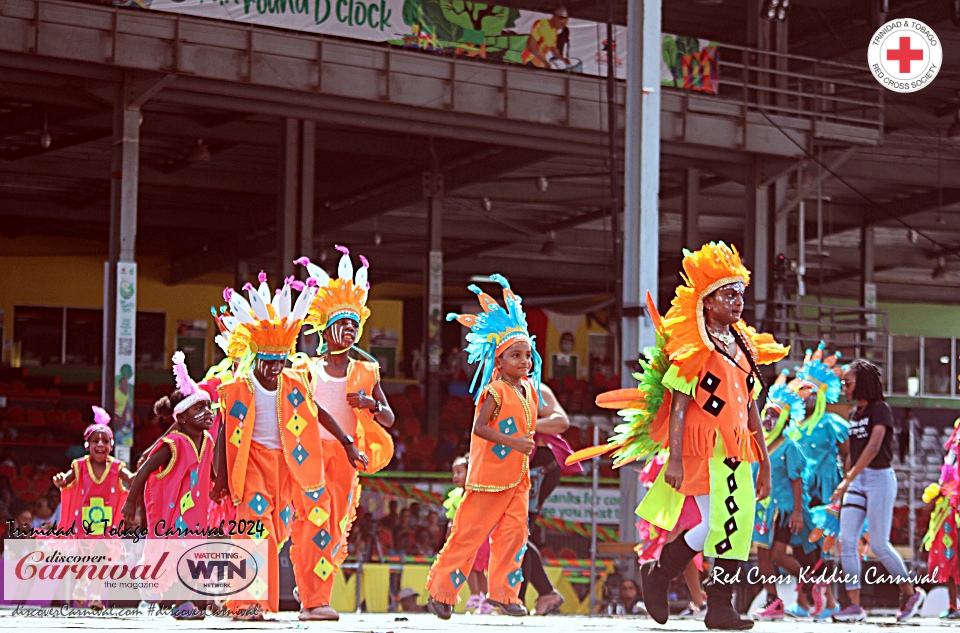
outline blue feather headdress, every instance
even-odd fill
[[[796,425],[803,421],[806,416],[806,407],[804,401],[786,382],[786,377],[789,373],[788,370],[783,370],[775,383],[769,388],[767,396],[767,407],[772,405],[783,411],[789,409],[789,419],[792,424]]]
[[[825,342],[820,342],[816,351],[808,350],[803,365],[798,372],[796,377],[799,381],[808,383],[818,391],[823,393],[827,404],[833,404],[837,402],[841,394],[841,380],[835,370],[835,366],[841,355],[839,351],[823,360],[825,346]]]
[[[521,298],[513,293],[506,278],[498,274],[493,274],[489,278],[502,286],[505,309],[498,304],[496,300],[473,284],[467,287],[478,296],[483,312],[477,315],[449,313],[446,317],[448,321],[456,320],[471,330],[466,334],[468,363],[479,363],[470,388],[477,401],[482,390],[494,379],[495,363],[498,354],[511,345],[522,340],[529,342],[532,350],[533,368],[531,377],[539,393],[539,388],[542,371],[542,360],[536,349],[533,336],[529,334],[526,318],[521,305]]]

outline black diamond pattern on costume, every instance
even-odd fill
[[[736,532],[738,528],[734,517],[731,517],[725,522],[724,527],[725,533],[729,536]]]
[[[711,394],[714,394],[721,381],[718,377],[708,371],[704,376],[699,384],[699,387]]]
[[[730,493],[734,492],[738,489],[738,485],[734,474],[728,475],[727,482]]]
[[[724,401],[713,394],[704,405],[704,410],[709,413],[715,416],[719,415],[725,405]]]
[[[724,463],[730,470],[735,471],[742,463],[731,458],[725,458],[723,461]]]
[[[752,393],[755,383],[755,378],[753,375],[749,375],[746,380],[746,384],[748,389],[748,393]]]
[[[725,539],[720,542],[716,545],[716,550],[718,554],[723,554],[730,550],[732,546],[729,539]]]
[[[727,509],[730,514],[736,514],[739,510],[739,508],[735,501],[732,495],[725,500],[725,505]]]

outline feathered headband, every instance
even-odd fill
[[[209,402],[212,400],[207,392],[199,388],[197,384],[189,375],[185,362],[185,354],[181,351],[176,351],[172,358],[173,366],[173,373],[177,384],[177,388],[184,397],[174,408],[173,412],[174,418],[198,402],[204,401]]]
[[[698,374],[715,348],[707,332],[703,307],[704,298],[724,286],[733,285],[741,293],[749,283],[751,273],[743,264],[736,249],[721,242],[710,242],[694,252],[684,249],[682,278],[685,284],[678,286],[670,308],[661,320],[665,338],[664,349],[672,365],[662,381],[665,386],[691,395],[695,394]],[[778,361],[787,355],[789,348],[782,346],[769,334],[757,332],[741,320],[732,327],[743,341],[758,364],[767,364]]]
[[[479,363],[471,385],[477,401],[482,390],[494,378],[496,357],[507,347],[519,341],[527,341],[531,346],[533,362],[532,378],[538,390],[542,371],[542,360],[536,349],[533,336],[529,334],[526,318],[521,305],[522,298],[513,293],[506,278],[498,274],[494,274],[489,278],[502,286],[505,309],[499,305],[497,301],[473,284],[467,288],[476,294],[484,311],[478,315],[449,313],[446,321],[457,321],[472,330],[466,334],[468,363]]]
[[[806,407],[803,398],[787,384],[787,378],[790,370],[784,369],[778,376],[775,383],[768,389],[766,407],[774,407],[782,412],[787,411],[790,423],[798,424],[806,418]]]
[[[318,291],[308,311],[305,323],[314,327],[312,331],[321,332],[338,320],[347,319],[355,321],[358,325],[357,340],[362,335],[363,327],[371,312],[366,305],[369,289],[368,275],[369,263],[363,255],[359,256],[361,267],[355,274],[349,251],[346,247],[338,245],[334,247],[342,253],[338,268],[338,278],[332,278],[320,267],[314,264],[305,256],[300,258],[293,263],[305,266],[318,287]]]
[[[230,307],[230,315],[217,317],[226,332],[228,356],[235,359],[242,359],[253,353],[258,358],[268,360],[284,360],[293,351],[304,319],[317,291],[316,282],[310,278],[305,285],[295,281],[292,277],[285,280],[283,287],[272,294],[266,282],[266,275],[262,270],[258,277],[260,284],[259,289],[248,283],[242,288],[248,292],[249,302],[231,288],[224,289],[224,298]],[[303,289],[292,309],[292,291],[295,285]]]
[[[807,349],[803,364],[798,371],[795,380],[798,384],[797,389],[801,396],[805,396],[811,391],[824,394],[826,404],[833,404],[837,402],[841,394],[841,379],[837,372],[836,364],[842,355],[839,351],[825,357],[825,344],[822,340],[815,351]]]
[[[83,437],[86,443],[94,432],[104,432],[109,438],[112,447],[114,441],[114,435],[110,426],[111,420],[110,414],[102,408],[94,405],[92,408],[94,416],[94,423],[90,425],[85,429]]]

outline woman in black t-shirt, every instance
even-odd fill
[[[845,396],[857,405],[850,415],[849,453],[845,465],[845,475],[831,497],[832,502],[842,501],[840,517],[840,539],[841,561],[850,605],[833,615],[833,619],[840,622],[863,621],[866,615],[860,604],[860,564],[858,541],[865,521],[869,524],[870,548],[891,576],[896,579],[901,591],[900,607],[896,616],[898,621],[905,621],[918,613],[925,597],[923,590],[914,587],[903,560],[890,543],[893,512],[897,491],[897,479],[891,464],[894,421],[891,409],[884,399],[879,369],[867,360],[857,359],[845,368],[842,384]]]

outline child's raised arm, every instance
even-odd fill
[[[172,452],[168,444],[165,443],[152,453],[133,477],[128,497],[121,510],[124,522],[132,526],[135,522],[135,515],[147,481],[151,473],[168,465],[172,457]],[[130,473],[124,468],[121,472]]]
[[[507,435],[489,426],[496,409],[496,402],[491,396],[484,400],[478,412],[473,425],[473,434],[485,440],[512,448],[529,456],[534,452],[536,445],[532,439],[533,433],[522,436],[513,436]]]
[[[53,484],[59,489],[66,488],[75,482],[75,475],[72,467],[70,470],[56,474],[53,478]]]

